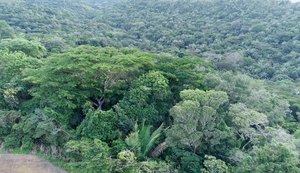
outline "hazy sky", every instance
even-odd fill
[[[300,2],[300,0],[289,0],[292,2]]]

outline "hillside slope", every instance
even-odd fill
[[[167,0],[151,1],[137,0],[109,1],[43,1],[25,0],[15,4],[11,3],[0,3],[0,19],[5,20],[18,31],[26,33],[26,37],[37,37],[50,48],[50,44],[56,41],[60,41],[68,45],[79,45],[86,44],[98,46],[133,47],[156,52],[167,51],[180,56],[181,52],[186,52],[206,57],[211,60],[221,69],[231,69],[241,71],[251,75],[256,78],[278,80],[297,80],[300,76],[299,60],[300,52],[300,36],[298,30],[299,26],[300,4],[291,2],[287,0],[234,0],[226,1],[220,0],[208,1],[204,0],[196,1],[171,1]]]

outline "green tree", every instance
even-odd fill
[[[262,147],[255,147],[250,153],[250,155],[245,158],[241,164],[237,167],[236,172],[240,172],[249,173],[255,172],[259,173],[270,172],[278,173],[293,172],[293,173],[300,172],[300,168],[298,167],[299,163],[299,159],[297,155],[287,148],[283,145],[277,144],[269,144]]]
[[[254,84],[254,80],[251,78],[249,76],[237,73],[238,74],[231,72],[226,72],[222,74],[220,74],[220,75],[222,79],[218,86],[216,86],[215,90],[219,90],[227,92],[229,97],[230,102],[235,103],[239,102],[245,98],[246,100],[250,93],[250,87],[253,82]]]
[[[251,144],[255,144],[259,142],[260,138],[264,138],[266,136],[266,132],[264,131],[264,127],[268,125],[268,121],[267,116],[262,113],[252,110],[246,107],[247,106],[241,103],[237,103],[230,106],[228,115],[231,121],[230,126],[234,128],[235,132],[243,141],[247,141],[247,142],[243,144],[242,148],[248,147],[247,145]]]
[[[191,57],[187,56],[183,58],[178,58],[178,57],[167,54],[159,54],[158,61],[155,68],[162,72],[167,79],[168,79],[170,88],[173,94],[174,103],[175,103],[180,100],[180,96],[179,95],[182,90],[187,89],[203,88],[203,80],[207,73],[211,71],[212,69],[211,64],[202,59],[198,57]]]
[[[13,127],[13,125],[19,121],[20,121],[21,115],[21,113],[17,111],[4,111],[0,110],[0,143],[2,143],[4,142],[4,138],[8,135],[12,133]]]
[[[211,91],[191,90],[183,90],[181,94],[182,101],[174,106],[170,111],[170,115],[173,117],[174,121],[173,125],[167,132],[167,142],[171,145],[178,145],[182,147],[186,147],[195,153],[200,149],[205,149],[205,147],[216,145],[222,137],[221,138],[220,132],[217,128],[220,121],[221,116],[219,115],[218,111],[222,105],[228,102],[228,97],[225,92],[210,90]]]
[[[168,80],[163,76],[161,72],[157,71],[151,71],[151,72],[144,74],[135,81],[134,81],[132,86],[128,93],[126,93],[124,98],[115,106],[117,112],[121,119],[121,126],[125,132],[131,129],[133,125],[133,122],[138,121],[136,122],[140,123],[144,121],[149,124],[152,124],[158,127],[160,124],[168,119],[167,112],[170,106],[170,100],[171,92],[168,84]]]
[[[8,83],[12,81],[20,82],[18,81],[22,79],[22,77],[23,71],[27,68],[36,68],[40,66],[41,65],[41,61],[31,57],[27,56],[23,53],[20,52],[16,53],[12,53],[1,49],[0,54],[0,68],[1,72],[0,77],[0,84]]]
[[[73,171],[82,173],[86,172],[95,173],[103,173],[112,172],[114,166],[114,162],[110,157],[110,150],[109,146],[105,143],[98,139],[96,139],[92,140],[83,138],[79,141],[69,141],[66,145],[67,151],[66,155],[73,160],[72,161],[72,162],[68,164],[68,167]]]
[[[9,52],[1,49],[0,54],[0,72],[1,70],[0,77],[0,109],[16,109],[19,107],[20,103],[21,100],[25,99],[24,97],[27,89],[25,85],[22,81],[24,77],[24,72],[27,68],[31,68],[33,69],[37,68],[41,65],[41,61],[31,57],[26,56],[25,54],[20,52],[12,53]]]
[[[11,134],[13,136],[18,140],[21,141],[21,148],[26,149],[32,149],[39,146],[43,153],[50,149],[51,154],[61,154],[57,153],[67,140],[69,139],[70,135],[66,130],[61,124],[61,123],[55,120],[53,114],[56,114],[51,109],[45,109],[41,110],[36,108],[35,112],[28,115],[22,117],[19,123],[17,123],[13,126],[13,130]]]
[[[258,87],[252,88],[249,96],[244,98],[243,97],[243,102],[250,108],[267,115],[269,121],[271,126],[283,125],[286,117],[291,111],[290,108],[293,109],[288,100],[284,99],[287,97],[286,94],[280,96],[273,92],[269,91],[267,87],[261,85]],[[280,91],[275,91],[278,92],[282,92]]]
[[[14,31],[5,21],[1,20],[0,21],[0,39],[4,39],[13,38],[15,35]]]
[[[128,85],[134,78],[152,65],[152,60],[151,56],[134,50],[124,49],[119,51],[115,49],[109,48],[102,49],[93,47],[83,46],[71,50],[68,52],[50,57],[47,59],[42,67],[36,70],[32,70],[27,73],[26,81],[32,84],[31,95],[33,96],[32,103],[43,107],[47,106],[55,110],[64,115],[65,116],[58,119],[68,125],[72,121],[77,121],[70,124],[78,124],[82,115],[84,105],[88,105],[88,107],[94,107],[95,109],[104,110],[111,108],[121,97],[128,86]]]
[[[224,161],[220,160],[213,156],[206,155],[205,158],[204,165],[205,169],[204,169],[203,173],[229,173],[229,169]]]
[[[172,161],[176,161],[177,163],[176,165],[180,172],[198,173],[201,172],[202,168],[201,163],[203,162],[203,158],[200,156],[192,152],[176,147],[170,147],[172,154],[169,154],[167,158],[168,160]]]
[[[115,170],[115,172],[126,173],[141,173],[139,172],[149,173],[158,172],[156,173],[173,172],[177,171],[171,165],[167,163],[162,161],[148,160],[140,162],[137,161],[134,153],[128,150],[125,150],[118,153],[117,159],[118,157],[117,162]]]
[[[13,39],[4,39],[0,41],[0,49],[7,49],[12,52],[19,52],[19,51],[24,53],[28,56],[30,56],[36,58],[41,58],[45,56],[46,54],[46,50],[44,46],[40,43],[35,41],[31,41],[21,38],[15,38]]]
[[[97,110],[89,110],[85,118],[76,131],[79,133],[79,137],[80,136],[93,139],[99,139],[103,141],[109,142],[117,138],[119,134],[117,128],[117,117],[116,113],[111,110],[107,111]]]

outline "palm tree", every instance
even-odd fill
[[[132,148],[131,149],[135,151],[138,156],[144,157],[148,155],[148,154],[153,148],[155,144],[158,140],[159,138],[162,134],[163,128],[163,124],[159,125],[161,126],[155,130],[151,133],[152,127],[151,125],[146,125],[143,123],[142,122],[142,126],[139,130],[137,123],[135,126],[133,132],[132,132],[126,137],[125,141],[128,146]]]

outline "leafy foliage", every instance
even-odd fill
[[[1,144],[4,140],[4,137],[8,135],[12,132],[14,124],[19,121],[20,117],[21,117],[20,112],[14,111],[0,111],[0,138]]]
[[[115,49],[101,49],[90,47],[79,47],[60,55],[55,55],[47,59],[42,67],[28,72],[26,80],[35,86],[31,89],[31,94],[34,98],[33,101],[34,103],[45,107],[49,107],[65,115],[64,117],[58,117],[58,120],[68,123],[74,115],[79,119],[79,122],[82,115],[79,111],[83,111],[82,106],[86,104],[101,110],[108,108],[118,100],[122,94],[122,90],[126,89],[128,82],[143,70],[149,68],[152,63],[152,58],[146,54],[141,53],[133,50],[126,50],[126,49],[119,51]],[[73,124],[79,124],[77,120]],[[74,114],[73,114],[78,111],[78,115]]]
[[[13,39],[2,39],[0,43],[0,49],[7,49],[12,52],[19,52],[19,51],[24,53],[28,56],[36,58],[40,58],[46,55],[46,50],[43,45],[42,45],[38,42],[26,40],[26,39],[19,38],[15,38]]]
[[[250,157],[246,157],[242,164],[239,166],[238,171],[243,172],[275,172],[282,173],[287,171],[290,172],[298,172],[300,171],[298,165],[299,161],[297,157],[290,150],[284,146],[280,145],[274,145],[270,144],[265,146],[261,148],[255,148],[252,153],[251,151]]]
[[[170,115],[174,118],[174,123],[168,131],[167,135],[167,139],[171,145],[175,144],[176,145],[187,147],[193,152],[196,153],[199,148],[203,149],[209,145],[216,145],[219,141],[221,137],[220,133],[217,129],[218,121],[220,121],[220,118],[217,112],[220,107],[228,101],[227,93],[214,91],[212,90],[207,92],[199,90],[185,90],[181,92],[181,97],[183,101],[174,106],[170,111]]]
[[[14,132],[12,133],[17,135],[15,140],[21,141],[21,147],[25,149],[31,149],[36,146],[41,148],[42,152],[45,149],[46,152],[49,148],[54,154],[59,154],[56,148],[62,147],[64,143],[68,140],[69,134],[60,123],[55,120],[52,115],[53,114],[52,110],[46,110],[48,109],[41,110],[37,109],[35,112],[23,117],[20,123],[16,124],[13,128]]]
[[[134,131],[127,136],[125,140],[126,144],[140,156],[143,157],[147,156],[147,155],[159,139],[162,134],[163,126],[162,124],[159,128],[158,127],[155,131],[151,132],[151,128],[153,128],[149,125],[144,125],[144,123],[140,129],[138,129],[138,125],[136,123]]]
[[[74,162],[69,165],[73,171],[79,170],[83,167],[85,172],[98,173],[100,173],[111,172],[113,167],[113,161],[109,158],[110,150],[107,144],[98,139],[91,140],[85,139],[80,140],[82,141],[70,141],[66,144],[67,150],[67,154],[71,156],[69,157],[74,159]]]
[[[206,160],[204,162],[205,170],[202,172],[207,173],[225,173],[229,172],[229,170],[227,166],[224,161],[216,159],[214,156],[207,156],[206,154],[205,158]]]
[[[223,173],[232,172],[300,172],[299,162],[300,136],[299,59],[300,54],[298,24],[300,4],[284,0],[229,0],[198,1],[160,0],[80,0],[76,1],[68,0],[14,0],[0,2],[0,145],[4,150],[21,149],[50,154],[63,161],[66,169],[71,172],[87,173],[110,172],[122,173],[159,172]]]
[[[263,114],[247,108],[244,104],[238,103],[240,104],[231,105],[228,115],[230,117],[232,124],[233,128],[234,128],[236,133],[244,140],[249,140],[243,147],[243,149],[247,145],[252,142],[252,143],[259,142],[259,138],[263,138],[265,134],[264,129],[268,122],[267,116]]]
[[[133,83],[132,87],[122,100],[115,106],[116,110],[123,122],[121,122],[121,126],[131,126],[136,121],[140,123],[145,120],[147,123],[151,124],[158,125],[167,120],[165,116],[170,106],[169,101],[171,93],[169,87],[168,80],[163,76],[161,72],[157,71],[152,71],[146,74],[145,74],[140,77],[135,81]]]
[[[118,137],[118,131],[116,130],[117,126],[117,115],[112,111],[104,111],[98,110],[94,111],[90,110],[83,121],[77,129],[80,136],[87,137],[93,139],[99,139],[103,141],[111,141],[116,138]]]
[[[1,20],[0,23],[0,38],[3,39],[13,38],[15,33],[14,32],[14,31],[5,21]]]
[[[24,77],[23,73],[25,69],[30,68],[34,69],[39,67],[41,63],[40,61],[34,58],[26,56],[25,54],[20,52],[12,53],[9,52],[1,49],[0,54],[0,71],[1,69],[0,78],[0,108],[3,109],[15,109],[19,108],[20,101],[25,95],[24,93],[25,87],[22,81]]]

